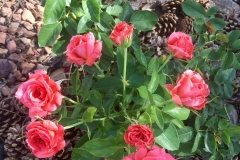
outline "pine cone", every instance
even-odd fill
[[[179,26],[178,31],[184,32],[184,33],[188,34],[192,32],[194,32],[194,27],[192,25],[192,21],[193,23],[194,19],[188,16],[185,16],[181,21]]]
[[[25,156],[29,151],[27,147],[26,148],[26,143],[24,138],[23,138],[25,135],[25,130],[26,126],[22,127],[18,124],[16,124],[8,129],[7,133],[7,137],[6,137],[4,146],[4,150],[7,156],[11,157],[12,158],[17,158]]]
[[[210,0],[197,0],[195,1],[199,3],[207,10],[208,10],[210,6]]]
[[[22,115],[28,115],[29,113],[29,112],[28,108],[21,103],[17,98],[13,97],[13,99],[10,103],[12,107],[13,105],[15,107],[15,111],[16,110]]]
[[[223,30],[224,33],[227,33],[233,30],[239,30],[240,28],[240,22],[239,15],[237,14],[230,15],[230,16],[224,13],[220,12],[219,11],[216,15],[216,17],[223,19],[226,23],[226,26]]]
[[[183,0],[175,0],[167,2],[162,5],[161,6],[162,11],[165,13],[171,13],[175,14],[179,16],[184,15],[183,11],[182,10],[181,3],[185,1]]]
[[[163,15],[159,17],[159,21],[156,26],[156,29],[155,29],[158,33],[158,35],[163,36],[164,36],[168,37],[172,32],[176,31],[178,17],[175,14],[171,13],[167,13],[163,14]]]
[[[15,125],[16,124],[22,124],[23,120],[24,122],[25,117],[20,116],[18,111],[10,104],[11,98],[4,98],[0,103],[0,115],[1,119],[0,126],[0,136],[4,137],[8,136],[6,134],[6,130],[10,127]]]

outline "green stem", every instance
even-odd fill
[[[173,56],[174,55],[170,54],[167,59],[166,59],[162,65],[158,70],[157,73],[161,71],[169,61]]]
[[[171,99],[167,100],[163,102],[156,106],[159,106],[157,107],[162,106],[168,103],[173,102],[173,101],[174,100]]]
[[[75,123],[64,127],[65,131],[67,129],[69,129],[82,124],[84,122],[82,121]]]
[[[79,104],[79,103],[69,98],[64,96],[64,100],[65,99],[74,104]]]
[[[127,61],[127,48],[124,48],[124,61],[123,76],[123,108],[126,108],[126,75]]]
[[[101,74],[104,75],[104,74],[102,70],[96,62],[94,62],[95,67],[96,67]]]

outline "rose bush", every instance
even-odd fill
[[[168,49],[173,52],[174,57],[178,58],[179,59],[185,59],[189,60],[193,58],[193,53],[194,47],[191,36],[188,35],[182,32],[173,32],[169,37],[167,42],[168,46]]]
[[[165,86],[170,92],[172,96],[173,101],[178,105],[183,105],[189,108],[197,110],[200,110],[204,108],[207,102],[206,96],[207,97],[210,93],[210,91],[207,84],[206,84],[204,80],[199,73],[195,72],[191,70],[186,70],[178,79],[175,86],[174,86],[171,84],[166,84]]]
[[[123,21],[123,22],[118,23],[114,28],[111,33],[110,36],[110,37],[114,43],[118,45],[119,46],[125,45],[128,46],[131,44],[133,31],[134,27],[135,26],[130,25],[127,23]],[[124,44],[125,43],[127,44]]]
[[[93,34],[94,33],[89,32],[89,33],[82,35],[77,35],[72,37],[67,47],[67,53],[68,61],[81,65],[85,64],[89,66],[92,66],[96,60],[97,59],[101,57],[102,53],[101,54],[102,48],[102,41],[96,40],[95,42],[95,38]]]
[[[134,146],[138,148],[144,147],[151,146],[154,141],[154,138],[153,131],[147,126],[137,124],[133,124],[129,126],[124,135],[124,139],[126,143],[132,146]]]
[[[62,125],[60,125],[48,120],[42,120],[44,121],[32,122],[26,127],[26,131],[27,139],[26,141],[29,147],[34,155],[39,158],[43,158],[50,157],[54,155],[65,147],[64,134],[64,129]]]
[[[29,108],[29,115],[33,121],[37,118],[34,117],[36,116],[44,117],[50,114],[50,112],[54,111],[58,108],[57,107],[61,105],[63,96],[60,94],[61,88],[59,84],[58,84],[54,81],[48,76],[46,71],[40,70],[36,70],[34,74],[29,74],[29,80],[21,84],[18,88],[17,92],[15,93],[15,97],[21,101],[25,106]]]
[[[122,160],[175,160],[175,158],[173,158],[170,154],[166,153],[165,149],[161,148],[159,148],[159,147],[155,145],[156,146],[152,146],[149,150],[147,147],[140,148],[136,151],[138,152],[133,153],[128,156],[123,158]]]

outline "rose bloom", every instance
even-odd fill
[[[165,86],[170,92],[172,96],[173,101],[178,105],[183,105],[189,108],[195,109],[196,110],[200,110],[204,108],[207,101],[206,97],[210,94],[210,90],[209,90],[208,86],[203,79],[200,74],[191,70],[186,70],[178,79],[175,86],[174,86],[171,84],[166,84]]]
[[[147,126],[136,124],[132,125],[130,125],[124,135],[124,138],[125,142],[132,146],[134,146],[138,148],[144,147],[152,145],[154,138],[153,131]]]
[[[135,26],[130,25],[125,22],[121,22],[117,24],[114,28],[110,35],[110,37],[114,43],[118,45],[118,46],[122,46],[122,45],[124,41],[125,38],[127,43],[126,45],[129,46],[131,44],[133,31],[134,27]]]
[[[29,74],[29,80],[21,84],[18,88],[17,92],[15,93],[15,97],[21,101],[25,106],[29,108],[29,116],[32,120],[36,120],[35,116],[45,117],[46,116],[57,109],[58,108],[56,107],[61,105],[63,96],[62,96],[60,92],[61,88],[59,84],[58,84],[54,81],[47,75],[46,71],[40,70],[36,70],[34,74]]]
[[[165,149],[162,149],[155,145],[156,146],[154,146],[149,150],[145,147],[138,149],[138,151],[129,155],[129,156],[123,158],[122,160],[175,160],[170,154],[166,153]]]
[[[193,58],[193,54],[192,54],[194,49],[194,45],[193,45],[191,36],[188,35],[182,32],[174,32],[169,36],[168,40],[167,45],[168,43],[168,49],[173,52],[173,54],[176,58],[181,59],[185,59],[189,60]]]
[[[89,33],[82,35],[77,35],[72,37],[67,47],[67,58],[69,62],[72,62],[81,65],[85,64],[89,66],[92,66],[96,60],[97,59],[101,57],[102,53],[101,54],[102,48],[102,41],[96,40],[95,42],[95,38],[94,36],[90,31]]]
[[[30,149],[35,156],[39,158],[45,158],[50,157],[54,155],[65,147],[64,134],[64,129],[62,125],[60,125],[48,120],[42,120],[44,121],[32,122],[26,127],[27,132],[26,133],[27,139],[26,141]]]

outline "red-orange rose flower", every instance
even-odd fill
[[[65,147],[64,134],[64,130],[63,126],[60,125],[48,120],[42,120],[44,121],[32,122],[27,126],[26,131],[27,139],[26,141],[30,149],[35,156],[39,158],[45,158],[50,157],[54,155]]]
[[[118,45],[119,46],[125,45],[125,47],[129,47],[131,43],[132,39],[132,37],[134,26],[130,25],[125,22],[121,22],[117,24],[114,28],[110,35],[110,37],[114,43]],[[122,44],[125,43],[127,44]]]
[[[185,59],[189,60],[192,59],[193,55],[194,45],[193,45],[191,36],[188,35],[182,32],[174,32],[169,36],[168,41],[168,49],[173,52],[174,57],[175,57],[179,59]]]
[[[29,108],[29,118],[30,116],[32,120],[35,120],[35,116],[45,117],[46,116],[57,109],[57,107],[61,105],[63,96],[62,96],[60,92],[61,90],[61,86],[54,81],[47,75],[46,71],[40,70],[36,70],[34,74],[29,74],[29,80],[21,84],[18,88],[17,92],[15,93],[15,97],[21,101],[25,106]]]
[[[206,102],[207,104],[207,100],[206,98],[210,93],[210,91],[207,84],[206,84],[204,80],[199,73],[195,72],[191,70],[186,70],[178,79],[175,86],[171,85],[173,84],[168,84],[164,86],[170,91],[173,101],[177,104],[181,106],[182,105],[187,106],[185,107],[191,108],[196,110],[200,110],[205,107]]]
[[[165,149],[159,148],[159,147],[155,145],[156,146],[151,147],[151,149],[147,149],[146,147],[138,149],[138,151],[129,155],[129,156],[123,158],[122,160],[175,160],[170,154],[166,153]]]
[[[94,36],[90,31],[89,33],[82,35],[77,35],[72,37],[67,47],[67,55],[66,53],[69,62],[72,62],[81,65],[85,64],[89,66],[92,66],[96,60],[97,59],[101,57],[102,53],[101,54],[102,48],[102,41],[96,40],[95,42],[95,38]]]
[[[125,142],[132,146],[134,146],[138,148],[144,147],[152,145],[154,138],[153,131],[147,126],[136,124],[132,125],[130,125],[126,131],[124,135],[124,138]]]

